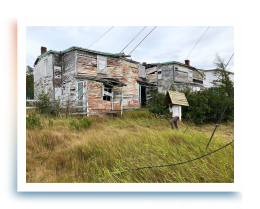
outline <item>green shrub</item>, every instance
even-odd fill
[[[219,119],[225,108],[230,98],[222,88],[211,88],[201,91],[192,93],[191,91],[186,89],[184,90],[180,90],[181,93],[182,91],[185,95],[190,106],[182,106],[182,118],[187,120],[192,119],[195,124],[201,124],[209,122],[212,122],[216,123]],[[234,121],[234,99],[233,97],[223,116],[222,121]]]
[[[169,113],[169,109],[167,105],[162,104],[162,103],[164,99],[165,95],[162,93],[156,92],[158,93],[151,92],[151,94],[152,98],[149,101],[150,106],[149,111],[152,113],[160,115],[168,115]]]
[[[170,90],[174,90],[178,89],[178,91],[184,93],[190,106],[182,106],[182,120],[191,120],[196,124],[202,124],[210,122],[216,123],[219,119],[225,108],[230,98],[228,94],[224,88],[220,87],[205,89],[202,91],[192,92],[189,86],[184,86],[180,87],[181,89],[176,88],[175,86],[171,86]],[[164,115],[168,116],[170,114],[167,106],[162,104],[165,94],[159,93],[152,93],[152,98],[150,101],[150,105],[149,112],[160,115]],[[234,121],[234,99],[233,97],[230,103],[225,112],[221,121]]]
[[[30,115],[26,117],[26,128],[29,129],[35,129],[33,128],[37,127],[41,128],[41,126],[40,116],[38,116],[37,117],[36,112],[33,112],[29,114]]]
[[[49,119],[49,126],[53,126],[53,120],[51,119]]]
[[[70,122],[69,121],[70,127],[70,129],[72,130],[76,129],[74,130],[79,130],[83,128],[83,129],[88,127],[91,126],[92,122],[92,120],[88,117],[83,116],[85,117],[81,118],[77,118],[77,119],[78,120],[74,119]]]
[[[50,113],[51,105],[51,95],[49,93],[45,93],[43,90],[41,93],[37,95],[37,97],[39,101],[37,103],[37,107],[38,107],[41,114],[46,114]]]

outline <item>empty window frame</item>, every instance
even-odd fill
[[[106,85],[103,84],[102,87],[102,97],[103,101],[112,101],[112,97],[111,99],[113,91],[113,87]]]
[[[99,56],[98,54],[97,59],[97,73],[100,74],[107,74],[107,57]]]

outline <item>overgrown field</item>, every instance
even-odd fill
[[[96,182],[113,183],[188,183],[194,183],[203,182],[212,183],[216,182],[221,183],[234,183],[234,143],[212,154],[197,160],[187,163],[175,166],[136,170],[118,174],[120,172],[141,167],[172,164],[181,162],[193,159],[217,149],[225,145],[234,139],[234,123],[221,123],[216,132],[207,151],[206,146],[216,124],[210,124],[198,126],[191,125],[187,132],[183,134],[187,124],[183,122],[179,123],[179,131],[171,129],[169,119],[164,116],[157,116],[145,110],[138,110],[124,113],[122,117],[120,116],[114,118],[100,117],[91,117],[93,121],[86,126],[80,125],[78,118],[40,118],[40,125],[38,126],[28,128],[26,132],[26,180],[28,183],[45,182],[58,182],[62,183],[75,182],[98,183]],[[79,123],[79,127],[74,125]]]

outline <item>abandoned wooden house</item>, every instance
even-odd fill
[[[78,108],[78,111],[83,111],[89,115],[102,114],[117,113],[124,109],[135,109],[146,105],[150,95],[149,90],[150,85],[146,79],[145,67],[138,62],[129,59],[130,55],[126,55],[122,53],[117,54],[101,52],[73,46],[63,51],[55,51],[51,50],[47,51],[46,47],[41,47],[41,54],[36,60],[34,64],[34,96],[37,100],[37,95],[43,91],[46,93],[49,92],[53,98],[59,99],[62,101],[71,101],[73,106]]]
[[[170,88],[173,84],[176,90],[180,89],[186,86],[190,87],[192,91],[199,91],[203,89],[204,87],[203,83],[204,75],[205,73],[201,70],[197,69],[194,67],[190,66],[190,62],[189,60],[185,60],[185,64],[178,62],[174,61],[161,63],[151,63],[149,64],[143,63],[146,69],[146,77],[148,81],[148,83],[153,84],[154,84],[158,87],[158,91],[165,94]]]

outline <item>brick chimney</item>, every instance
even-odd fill
[[[41,54],[45,53],[47,50],[47,48],[42,46],[41,49]]]
[[[185,65],[190,65],[190,60],[185,60]]]

